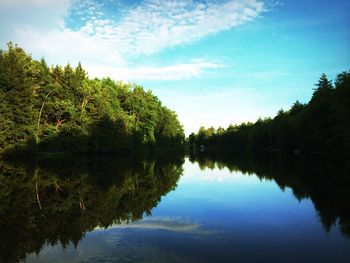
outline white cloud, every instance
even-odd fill
[[[121,21],[109,21],[101,26],[99,19],[91,19],[89,24],[93,29],[96,38],[115,42],[123,54],[132,55],[146,54],[147,55],[155,53],[165,48],[177,46],[195,41],[212,34],[235,27],[252,20],[265,10],[263,2],[256,0],[232,0],[224,2],[209,3],[203,3],[190,0],[175,1],[171,0],[148,0],[128,11]]]
[[[113,44],[105,41],[97,41],[79,32],[75,32],[69,29],[59,30],[52,30],[44,33],[32,31],[28,28],[26,28],[16,31],[17,35],[17,39],[15,42],[37,57],[44,56],[50,64],[65,64],[69,62],[75,65],[80,61],[85,65],[88,64],[103,64],[112,67],[119,66],[117,67],[125,66],[125,62],[119,51],[115,47]]]
[[[195,77],[199,77],[205,70],[210,69],[214,69],[222,66],[221,64],[208,62],[190,62],[192,63],[175,64],[175,65],[159,67],[144,66],[135,68],[122,68],[124,67],[117,68],[111,67],[107,65],[98,65],[94,64],[85,66],[89,71],[94,73],[90,76],[97,77],[104,77],[108,76],[115,79],[119,79],[124,81],[143,80],[178,80],[189,79]]]
[[[2,41],[8,41],[12,39],[15,30],[23,28],[29,28],[38,32],[43,32],[57,28],[63,28],[64,24],[64,19],[66,15],[71,1],[69,0],[0,0],[0,21],[2,26],[0,30],[0,37]]]
[[[109,75],[114,78],[120,78],[126,80],[148,79],[157,80],[177,80],[200,76],[206,70],[218,68],[219,64],[205,61],[195,63],[189,62],[161,67],[148,67],[127,64],[129,56],[150,55],[167,48],[185,44],[195,41],[212,34],[238,26],[257,17],[264,9],[264,3],[259,0],[231,0],[223,2],[218,1],[201,3],[193,0],[146,0],[133,7],[124,7],[123,16],[117,20],[105,16],[101,11],[101,4],[95,1],[51,0],[0,0],[0,22],[3,26],[0,30],[0,46],[4,47],[5,43],[10,40],[22,46],[36,58],[44,56],[50,64],[64,64],[68,62],[76,64],[80,61],[87,67],[91,76],[104,76]],[[71,14],[72,9],[84,18],[85,24],[80,28],[76,30],[64,26],[64,19]]]

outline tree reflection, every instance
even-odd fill
[[[332,226],[336,226],[345,236],[350,237],[350,175],[350,170],[348,164],[329,162],[325,159],[318,158],[310,159],[301,158],[298,156],[286,156],[266,154],[254,155],[233,155],[200,153],[189,157],[192,162],[198,162],[201,169],[207,168],[211,169],[216,168],[220,169],[227,168],[231,171],[238,171],[249,175],[254,174],[263,179],[274,180],[283,191],[287,187],[291,188],[295,197],[299,200],[306,198],[311,199],[318,214],[321,222],[326,232],[329,232]]]
[[[151,214],[152,209],[158,204],[162,196],[166,194],[177,186],[177,182],[182,173],[182,167],[183,159],[168,161],[155,161],[121,160],[106,156],[102,159],[88,158],[78,160],[44,161],[37,163],[0,163],[0,262],[17,262],[24,259],[27,254],[34,252],[39,253],[45,244],[56,245],[59,241],[64,248],[71,242],[76,246],[86,233],[97,227],[107,227],[112,224],[140,220],[144,214]]]

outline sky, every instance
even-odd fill
[[[129,0],[0,0],[0,49],[6,49],[7,42],[17,43],[36,59],[44,57],[49,64],[71,65],[76,66],[80,61],[91,77],[108,77],[138,84],[151,91],[168,107],[176,111],[187,135],[198,130],[200,126],[226,127],[230,124],[254,121],[261,117],[273,117],[280,108],[288,109],[296,100],[304,103],[309,101],[315,84],[322,73],[326,73],[330,79],[335,79],[337,74],[350,68],[350,0],[223,0]]]

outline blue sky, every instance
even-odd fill
[[[134,82],[152,90],[164,104],[177,112],[187,134],[198,129],[202,125],[215,127],[255,120],[260,117],[273,116],[281,108],[288,108],[296,99],[306,103],[310,98],[313,86],[323,71],[333,80],[338,72],[350,69],[350,29],[349,0],[302,0],[298,1],[286,0],[206,0],[182,0],[178,1],[162,0],[127,1],[123,0],[0,0],[0,47],[4,49],[8,41],[16,42],[36,58],[45,57],[49,64],[77,64],[80,60],[92,78],[109,76],[113,79]]]

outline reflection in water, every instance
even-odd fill
[[[291,188],[295,197],[299,200],[307,198],[311,199],[318,214],[321,222],[326,232],[329,232],[332,226],[338,226],[341,232],[346,236],[350,237],[350,174],[349,167],[337,166],[328,163],[324,160],[314,159],[299,159],[295,156],[257,155],[250,155],[230,156],[224,155],[208,156],[201,154],[190,158],[192,162],[197,162],[201,169],[207,168],[211,169],[218,168],[218,169],[227,168],[232,172],[239,171],[245,174],[250,175],[254,174],[261,179],[267,179],[275,181],[283,191],[286,187]]]
[[[17,262],[23,260],[27,262],[218,262],[232,262],[233,257],[239,262],[282,262],[310,261],[327,262],[331,260],[347,263],[350,256],[347,251],[348,241],[331,228],[336,225],[345,236],[349,236],[350,214],[350,180],[345,168],[329,166],[325,162],[303,161],[292,158],[232,156],[202,156],[189,156],[194,165],[188,162],[183,165],[184,159],[147,161],[116,159],[110,157],[55,161],[42,161],[38,163],[0,163],[0,262]],[[325,233],[315,219],[313,203],[322,224],[329,235]],[[295,198],[305,201],[296,202]]]
[[[204,230],[200,228],[201,226],[197,223],[184,220],[181,218],[178,219],[174,218],[161,218],[163,217],[158,218],[149,218],[142,221],[138,221],[125,224],[110,225],[109,229],[115,227],[119,229],[127,228],[129,229],[136,228],[134,229],[153,230],[163,230],[176,232],[180,233],[203,234],[212,234],[212,232]]]
[[[150,214],[152,209],[159,203],[162,196],[175,188],[178,180],[182,173],[182,159],[173,162],[116,160],[110,157],[101,159],[70,160],[43,162],[35,164],[14,164],[0,163],[0,262],[17,262],[25,258],[28,253],[34,252],[39,253],[43,247],[47,243],[53,246],[59,242],[66,248],[71,242],[76,247],[87,231],[91,231],[97,226],[105,228],[113,224],[119,224],[142,219],[143,214]]]

